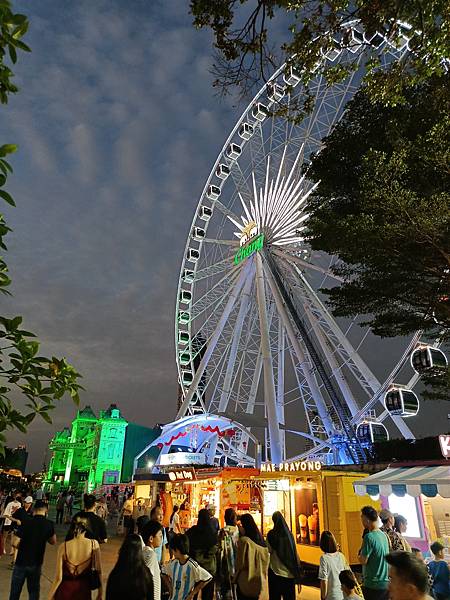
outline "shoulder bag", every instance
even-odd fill
[[[92,547],[91,545],[92,550],[91,565],[90,576],[89,581],[91,590],[95,590],[101,587],[101,580],[99,566],[97,563],[97,553],[94,549],[94,544],[92,540]]]

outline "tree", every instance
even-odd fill
[[[449,146],[450,112],[449,75],[434,78],[410,88],[405,94],[405,105],[393,107],[371,102],[365,90],[360,90],[349,104],[344,116],[324,142],[323,148],[304,169],[311,180],[319,183],[309,202],[308,239],[313,249],[319,249],[337,256],[342,262],[333,270],[345,280],[340,286],[325,290],[335,316],[366,315],[366,321],[378,336],[407,335],[419,329],[431,337],[448,340],[450,333],[450,176]],[[449,398],[448,373],[439,380],[428,377],[428,383],[440,384],[443,397]]]
[[[49,358],[39,355],[39,344],[34,334],[21,328],[22,316],[10,318],[0,315],[0,455],[4,452],[5,437],[4,432],[9,429],[16,429],[26,433],[27,427],[37,414],[50,423],[49,411],[53,409],[56,401],[62,398],[67,391],[75,402],[79,401],[78,393],[81,387],[78,382],[80,376],[65,358]],[[12,64],[16,63],[18,50],[29,52],[29,47],[21,40],[28,28],[27,16],[12,13],[10,1],[0,0],[0,103],[7,104],[11,94],[15,94],[18,90],[12,81],[13,73],[7,64],[8,56]],[[0,197],[11,206],[15,206],[14,199],[4,188],[13,169],[5,157],[17,150],[14,144],[6,144],[0,147]],[[11,282],[4,257],[0,257],[0,293],[9,294],[8,288]],[[5,237],[11,230],[6,223],[4,215],[0,214],[0,248],[6,252]],[[25,409],[19,409],[15,400],[19,397],[25,398]]]
[[[393,105],[406,100],[405,91],[410,87],[429,78],[433,74],[441,75],[444,71],[444,61],[449,55],[449,31],[450,13],[449,4],[443,0],[410,0],[403,2],[396,0],[317,0],[191,0],[191,12],[194,18],[194,25],[199,28],[210,28],[214,35],[217,57],[213,71],[216,77],[215,84],[225,93],[236,85],[246,94],[256,83],[266,81],[276,66],[287,60],[301,75],[305,89],[305,103],[297,108],[299,118],[312,107],[312,99],[308,92],[308,82],[318,74],[323,74],[330,84],[343,79],[356,67],[357,53],[338,66],[323,61],[322,56],[337,48],[352,49],[361,45],[367,48],[365,80],[368,92],[374,99]],[[405,35],[409,40],[408,45],[412,52],[407,53],[401,62],[394,62],[386,69],[379,69],[381,59],[373,49],[377,33],[382,34],[394,45],[404,45]],[[354,20],[359,20],[365,33],[365,39],[361,41],[353,38],[345,24]]]

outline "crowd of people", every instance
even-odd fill
[[[173,508],[167,529],[163,525],[164,517],[162,507],[157,505],[134,521],[131,496],[124,498],[120,513],[123,523],[123,541],[115,564],[103,591],[101,545],[107,542],[107,528],[108,508],[103,498],[97,500],[93,495],[84,494],[83,509],[74,514],[68,514],[67,493],[61,493],[56,499],[56,523],[70,520],[70,525],[64,541],[57,549],[55,575],[47,600],[89,600],[93,591],[97,599],[120,600],[198,600],[200,592],[202,600],[295,600],[297,592],[301,592],[303,571],[295,540],[283,515],[277,511],[272,516],[273,526],[265,540],[251,513],[238,516],[233,507],[225,510],[223,528],[215,516],[215,506],[209,505],[199,511],[196,524],[186,529],[181,526],[178,506]],[[361,510],[361,521],[363,530],[359,561],[362,566],[362,585],[354,573],[331,531],[322,531],[320,538],[321,555],[318,575],[321,600],[423,600],[432,597],[438,600],[450,600],[450,570],[444,558],[444,546],[437,541],[430,546],[434,559],[426,565],[420,550],[410,547],[404,536],[407,524],[405,519],[386,510],[378,512],[370,505]],[[47,517],[48,507],[47,500],[16,492],[0,501],[2,526],[1,545],[2,553],[10,555],[13,568],[9,600],[19,600],[22,589],[26,581],[30,600],[38,600],[40,595],[40,577],[46,544],[56,544],[54,525]]]

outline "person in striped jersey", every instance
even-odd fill
[[[162,567],[162,572],[169,576],[172,582],[172,592],[170,600],[193,600],[194,596],[208,583],[212,580],[211,574],[199,565],[196,561],[189,557],[189,538],[184,534],[176,534],[171,541],[171,547],[175,558]]]

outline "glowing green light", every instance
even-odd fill
[[[264,234],[262,233],[249,243],[239,249],[235,255],[234,259],[234,263],[237,265],[249,256],[255,252],[259,251],[263,248],[264,240]]]

